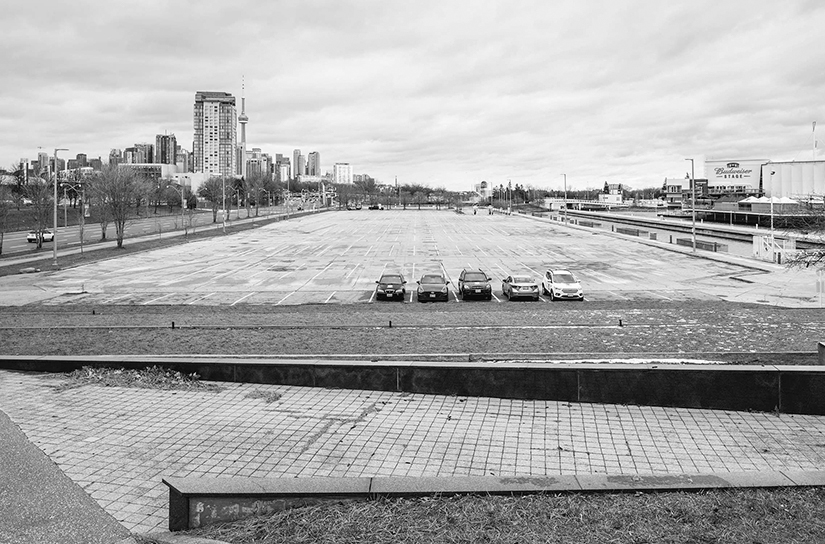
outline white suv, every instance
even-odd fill
[[[542,281],[542,293],[549,296],[550,300],[556,300],[567,299],[583,301],[584,299],[583,291],[580,283],[573,273],[567,270],[548,270],[544,275]]]

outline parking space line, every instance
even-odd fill
[[[295,294],[296,291],[292,291],[276,303],[275,305],[279,305],[283,302],[288,298],[294,294]]]
[[[252,296],[256,292],[251,292],[237,300],[230,304],[230,306],[233,306],[238,303]]]
[[[335,296],[336,291],[333,291],[330,295],[324,302],[325,304],[330,302],[329,301],[333,298],[334,294]]]
[[[188,305],[192,305],[196,303],[210,297],[216,293],[214,292],[205,295],[197,298],[187,303]]]
[[[502,300],[500,300],[491,290],[491,296],[498,302],[502,302]]]
[[[345,279],[349,279],[350,275],[359,267],[361,263],[356,263],[354,267],[349,271],[345,277]]]
[[[175,293],[168,293],[164,295],[163,296],[152,299],[141,304],[144,305],[148,305],[152,303],[156,302],[170,296],[174,294]]]

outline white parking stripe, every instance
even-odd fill
[[[294,294],[295,294],[295,291],[293,291],[288,294],[276,303],[275,305],[279,305],[283,302],[288,298]]]
[[[324,303],[330,303],[328,302],[332,299],[336,292],[334,290],[331,295],[326,299]]]
[[[205,295],[197,298],[187,303],[190,305],[192,305],[195,303],[203,300],[210,297],[216,293],[214,292]]]
[[[230,306],[233,306],[238,303],[252,296],[256,292],[251,292],[230,304]]]
[[[175,293],[166,293],[168,294],[150,300],[143,303],[143,305],[146,305],[151,304],[158,301],[170,296],[174,294]]]

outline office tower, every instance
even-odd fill
[[[123,153],[120,149],[111,149],[109,156],[109,161],[108,161],[110,165],[116,165],[120,164],[124,162]]]
[[[156,137],[154,162],[161,164],[176,164],[177,146],[176,138],[174,134],[169,135],[163,134],[158,134]]]
[[[315,151],[309,154],[307,167],[308,175],[313,176],[321,176],[320,157],[319,152]]]
[[[39,152],[38,155],[37,165],[38,169],[42,172],[46,172],[50,166],[50,157],[47,153],[43,152]]]
[[[291,164],[292,168],[292,175],[293,179],[297,179],[298,174],[299,175],[303,173],[298,169],[299,163],[299,158],[301,155],[300,149],[295,149],[293,152],[293,159]]]
[[[298,158],[298,162],[296,166],[296,177],[301,176],[306,174],[306,170],[305,155],[299,154]]]
[[[77,167],[87,167],[88,165],[87,155],[82,153],[80,153],[76,155],[76,159]]]
[[[237,121],[234,95],[223,92],[198,91],[195,95],[194,114],[194,139],[193,143],[194,167],[194,172],[203,172],[210,175],[231,176],[237,172],[237,156],[236,147],[237,133],[236,129]]]
[[[353,181],[352,166],[348,163],[335,163],[333,171],[333,178],[335,183],[342,183],[351,184]]]
[[[178,165],[183,172],[192,172],[192,154],[188,150],[184,149],[178,144],[176,147],[176,155],[175,164]]]

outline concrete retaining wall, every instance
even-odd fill
[[[657,364],[541,363],[516,362],[508,363],[478,361],[465,363],[447,362],[395,361],[363,362],[358,361],[233,359],[169,357],[54,357],[2,356],[0,360],[0,368],[32,371],[67,372],[86,366],[145,368],[158,365],[188,374],[197,373],[203,380],[405,392],[429,394],[645,405],[734,410],[750,410],[825,415],[825,366]]]

